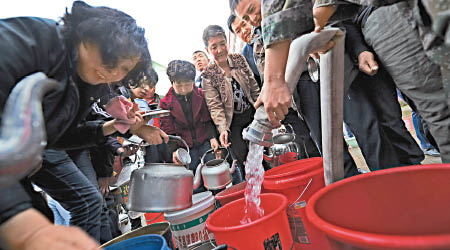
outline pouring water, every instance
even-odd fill
[[[245,168],[247,184],[245,191],[245,210],[244,217],[241,221],[241,224],[246,224],[256,220],[260,218],[264,215],[264,211],[260,206],[260,197],[261,187],[264,177],[264,169],[262,165],[263,155],[263,151],[264,147],[255,143],[249,142],[249,150],[246,161]]]

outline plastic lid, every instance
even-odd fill
[[[209,207],[214,204],[215,200],[214,196],[213,196],[211,191],[207,191],[199,193],[193,195],[192,198],[192,206],[186,209],[179,211],[167,213],[163,214],[168,221],[173,220],[177,220],[181,218],[183,218],[203,210]]]

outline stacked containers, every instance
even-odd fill
[[[285,195],[288,200],[288,207],[286,211],[288,217],[292,235],[295,243],[295,249],[302,249],[325,250],[330,249],[329,244],[324,234],[310,223],[305,214],[305,208],[311,196],[316,192],[325,186],[324,180],[323,161],[321,157],[315,157],[291,162],[266,171],[264,177],[263,185],[265,192],[279,193]]]
[[[215,198],[210,191],[199,193],[192,196],[193,205],[189,208],[175,212],[165,213],[165,219],[171,223],[171,229],[177,248],[181,250],[186,250],[189,246],[199,242],[204,242],[214,237],[211,233],[209,233],[205,226],[205,222],[207,218],[215,209]]]

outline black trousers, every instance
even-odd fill
[[[392,79],[384,69],[380,67],[380,71],[375,76],[369,76],[361,72],[353,82],[348,92],[344,98],[344,120],[354,134],[367,164],[371,171],[393,167],[418,164],[425,158],[422,151],[406,127],[402,119],[401,109],[397,99],[397,95],[394,83]]]
[[[106,212],[106,206],[103,198],[99,191],[95,173],[88,156],[86,150],[71,152],[70,156],[66,151],[52,150],[45,150],[44,155],[43,166],[36,174],[32,176],[31,180],[62,205],[67,210],[71,213],[71,219],[70,224],[78,226],[85,231],[98,242],[103,243],[112,239],[109,222]]]
[[[308,73],[304,72],[301,77],[298,83],[297,87],[297,91],[299,96],[299,100],[296,100],[299,105],[300,112],[304,115],[304,118],[309,127],[311,134],[312,139],[316,142],[321,152],[322,148],[321,116],[320,93],[320,83],[318,82],[316,83],[311,80]],[[350,154],[347,146],[344,140],[343,144],[344,176],[349,177],[358,174],[358,170],[356,164]]]

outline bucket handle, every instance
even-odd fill
[[[314,178],[311,178],[302,192],[299,196],[294,202],[289,205],[290,207],[294,205],[299,199],[300,201],[300,199],[306,191],[310,185],[313,179]]]
[[[186,142],[186,141],[181,138],[180,136],[168,135],[170,141],[171,140],[176,140],[182,142],[186,148],[186,149],[189,154],[189,147]]]
[[[288,204],[288,209],[292,212],[294,204],[299,200],[300,200],[303,195],[306,191],[310,185],[313,179],[314,178],[311,178],[304,189],[303,190],[299,196],[294,202],[289,205]],[[294,224],[294,233],[297,234],[297,226],[298,225]],[[294,241],[291,247],[291,249],[293,249],[295,245],[295,241]]]
[[[189,156],[189,147],[185,140],[183,140],[180,136],[168,135],[169,139],[169,141],[172,140],[174,140],[182,142],[184,145]],[[185,168],[189,170],[189,164],[184,164],[182,165],[186,167]]]

